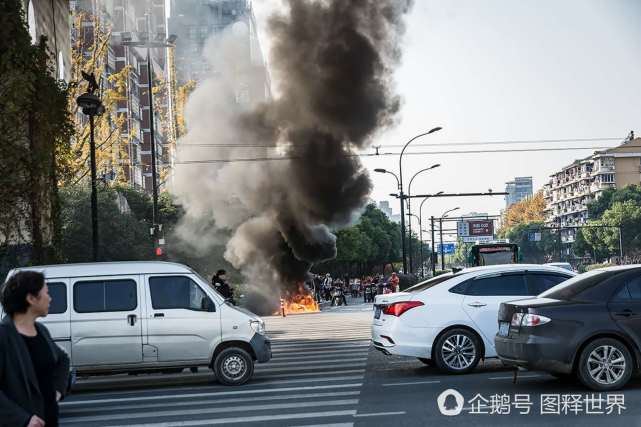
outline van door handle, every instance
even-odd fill
[[[135,314],[131,314],[127,316],[127,319],[130,326],[134,326],[136,322],[137,316]]]
[[[469,303],[468,306],[477,308],[487,306],[487,304],[486,303],[476,302],[472,302],[474,303]]]
[[[156,318],[164,317],[164,313],[155,313],[154,316]]]

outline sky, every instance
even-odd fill
[[[641,0],[415,0],[415,5],[407,20],[407,31],[402,45],[403,61],[395,73],[396,89],[403,101],[397,124],[377,137],[373,145],[403,144],[411,138],[436,126],[442,126],[444,130],[416,141],[414,151],[430,151],[509,148],[505,146],[462,147],[447,145],[456,142],[585,138],[624,138],[632,130],[641,135],[641,59]],[[415,179],[411,192],[415,194],[443,191],[447,193],[504,191],[506,182],[517,176],[533,176],[535,190],[541,188],[553,173],[577,158],[585,157],[595,150],[574,150],[557,152],[408,155],[402,160],[405,185],[415,172],[438,162],[442,167],[421,174]],[[472,211],[498,214],[505,204],[503,196],[431,199],[424,204],[423,216],[439,216],[449,208],[460,207],[461,214]],[[393,176],[373,173],[374,168],[386,168],[398,173],[398,156],[363,158],[363,164],[371,173],[374,200],[388,200],[398,212],[398,201],[388,195],[397,191]],[[268,51],[271,44],[265,21],[271,13],[283,7],[280,0],[253,0],[263,48]],[[514,146],[510,148],[617,146],[616,141],[573,143],[561,142]],[[419,147],[421,143],[440,144],[436,147]],[[400,148],[380,149],[399,152]]]

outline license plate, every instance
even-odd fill
[[[499,335],[502,336],[508,336],[509,332],[510,323],[506,322],[499,322]]]
[[[375,311],[374,316],[375,319],[380,319],[382,311],[381,307],[377,307],[379,306],[375,307]]]

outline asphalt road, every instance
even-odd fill
[[[232,388],[218,385],[208,371],[202,370],[195,374],[122,376],[81,380],[72,394],[61,405],[62,426],[144,426],[157,427],[223,425],[298,426],[334,425],[345,426],[422,426],[426,425],[477,426],[503,425],[616,426],[641,426],[641,380],[637,379],[622,392],[625,408],[617,415],[619,406],[613,404],[618,397],[594,394],[572,382],[563,382],[543,373],[527,372],[521,374],[514,385],[512,373],[495,360],[487,361],[471,374],[462,376],[446,376],[412,358],[386,356],[369,347],[371,306],[356,302],[345,307],[324,308],[323,313],[265,318],[268,333],[273,339],[274,358],[269,363],[256,366],[255,378],[246,386]],[[460,406],[453,394],[445,399],[444,409],[461,413],[453,416],[442,415],[437,398],[448,389],[455,389],[463,397]],[[542,410],[561,413],[557,415],[541,414]],[[587,408],[596,414],[586,415]],[[541,394],[546,405],[541,406]]]

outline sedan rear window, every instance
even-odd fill
[[[413,293],[423,291],[457,276],[458,274],[449,273],[445,273],[422,282],[415,285],[405,290],[404,292],[411,292]]]
[[[561,300],[571,300],[609,278],[616,273],[612,271],[595,270],[576,276],[540,294],[538,298],[547,298]]]

